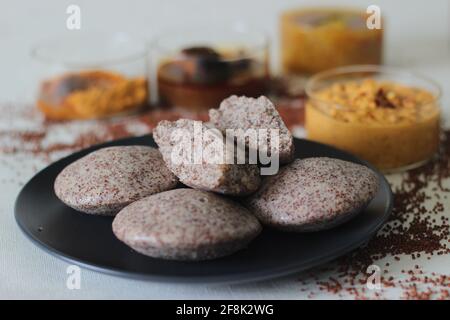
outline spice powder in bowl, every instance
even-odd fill
[[[257,97],[267,93],[270,74],[268,59],[269,45],[268,39],[264,33],[245,26],[240,27],[223,25],[214,26],[206,25],[197,25],[183,30],[183,37],[178,30],[173,30],[163,33],[157,37],[153,44],[152,57],[153,67],[156,72],[156,83],[159,103],[163,106],[178,108],[193,112],[199,112],[219,107],[221,101],[232,95],[245,95],[251,97]]]
[[[143,77],[138,77],[129,79],[117,73],[108,71],[95,70],[93,71],[84,71],[67,73],[43,82],[41,86],[40,93],[37,103],[39,109],[45,114],[46,118],[53,120],[88,119],[103,117],[129,111],[144,106],[148,100],[147,80]]]
[[[399,82],[368,77],[366,72],[365,78],[343,81],[341,76],[338,81],[332,82],[327,85],[319,84],[312,79],[307,89],[310,97],[306,107],[306,123],[307,135],[309,139],[332,145],[352,153],[370,162],[380,169],[386,171],[391,171],[418,166],[431,158],[438,151],[440,128],[440,111],[437,100],[439,95],[426,87],[406,85]],[[322,77],[318,75],[316,79]]]

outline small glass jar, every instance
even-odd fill
[[[306,105],[305,124],[308,139],[331,145],[350,152],[368,161],[385,172],[403,170],[419,166],[434,156],[439,148],[440,124],[440,113],[439,101],[441,94],[440,87],[432,80],[399,69],[367,65],[337,68],[317,74],[310,79],[306,86],[308,101]]]
[[[221,101],[231,95],[243,95],[255,97],[266,93],[269,75],[268,54],[268,42],[266,36],[261,33],[252,31],[247,28],[231,27],[218,27],[206,26],[169,32],[160,35],[154,42],[152,64],[156,72],[156,79],[159,104],[168,107],[178,107],[196,112],[218,107]]]
[[[38,63],[42,75],[37,96],[37,106],[49,120],[59,120],[88,119],[106,117],[133,112],[148,105],[149,100],[148,75],[148,51],[144,42],[133,38],[125,33],[80,32],[72,32],[63,36],[55,37],[42,42],[35,46],[32,51],[32,56]]]
[[[281,56],[284,73],[303,74],[308,75],[336,67],[359,64],[381,64],[382,58],[383,26],[379,29],[368,29],[365,22],[369,16],[365,11],[357,9],[335,8],[305,8],[285,11],[281,16],[280,21]]]

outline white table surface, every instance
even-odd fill
[[[115,2],[107,1],[13,1],[0,0],[1,11],[0,17],[0,105],[32,103],[37,81],[36,67],[28,56],[31,44],[52,34],[65,32],[66,7],[70,4],[79,4],[82,11],[82,26],[84,30],[104,29],[112,31],[121,30],[131,32],[149,39],[159,31],[170,26],[179,26],[200,21],[222,23],[234,21],[245,21],[265,30],[272,36],[274,65],[276,69],[277,46],[277,16],[281,10],[307,1],[251,1],[231,0],[219,2],[203,0],[152,1]],[[14,201],[21,187],[38,170],[46,166],[49,160],[36,159],[21,153],[11,155],[0,153],[0,298],[72,298],[92,299],[97,298],[112,299],[121,298],[150,299],[300,299],[311,297],[322,299],[339,297],[319,290],[316,283],[308,274],[298,275],[262,282],[239,285],[205,286],[178,284],[165,284],[117,278],[83,269],[81,273],[81,290],[69,290],[66,286],[68,264],[53,257],[35,246],[22,235],[14,221],[13,212]],[[446,120],[450,107],[450,48],[449,3],[445,0],[423,1],[385,1],[341,1],[342,4],[354,4],[364,7],[371,4],[378,4],[387,19],[386,52],[386,63],[423,73],[441,83],[444,92],[442,103]],[[407,256],[398,261],[388,256],[379,264],[391,263],[389,275],[402,279],[401,269],[410,269],[412,264],[419,264],[425,273],[450,274],[450,255],[434,256],[431,260],[420,259],[413,261]],[[8,130],[20,127],[34,127],[35,123],[19,122],[19,118],[0,117],[0,129]],[[402,297],[401,289],[382,288],[381,297],[398,298]],[[315,275],[320,279],[327,279],[333,272],[316,270]],[[70,134],[63,128],[53,134],[58,140]],[[450,212],[450,200],[444,200],[445,216]],[[394,184],[399,181],[399,175],[387,177]],[[354,298],[344,292],[340,298]],[[299,283],[300,275],[308,284]],[[62,156],[54,153],[52,160]],[[320,1],[327,5],[333,1]]]

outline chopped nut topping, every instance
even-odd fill
[[[391,103],[387,96],[382,88],[380,88],[377,92],[375,98],[375,102],[377,106],[378,107],[395,109],[395,105]]]

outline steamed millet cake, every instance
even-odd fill
[[[281,169],[278,175],[269,177],[264,180],[260,189],[246,200],[246,205],[249,209],[263,224],[287,231],[317,231],[334,227],[348,220],[363,209],[376,195],[379,183],[377,175],[367,167],[342,160],[321,157],[317,158],[298,159]]]
[[[282,165],[293,161],[295,149],[292,136],[272,102],[266,96],[262,96],[255,98],[232,96],[222,101],[220,105],[219,109],[210,109],[209,114],[210,120],[213,125],[224,132],[228,129],[243,129],[244,133],[248,129],[279,129],[279,146],[271,146],[271,138],[269,134],[267,137],[267,147],[257,146],[267,152],[273,148],[278,151],[279,157],[279,161]],[[247,146],[250,144],[246,141]]]
[[[76,210],[90,214],[105,215],[113,215],[130,203],[152,194],[175,188],[178,182],[177,178],[166,166],[159,151],[155,148],[144,146],[117,146],[105,148],[95,151],[72,163],[62,170],[55,180],[54,189],[57,196],[62,202]]]
[[[198,190],[185,188],[167,191],[147,197],[131,204],[118,213],[112,224],[113,231],[117,238],[138,252],[151,257],[175,260],[204,260],[216,258],[231,254],[246,247],[261,231],[261,226],[257,219],[244,207],[220,195]]]
[[[240,196],[250,194],[257,190],[261,182],[259,169],[256,164],[237,164],[235,160],[233,152],[225,151],[226,142],[219,130],[210,127],[206,124],[199,121],[185,119],[181,119],[173,122],[164,120],[159,122],[153,133],[154,139],[158,145],[165,161],[170,170],[177,176],[182,183],[193,188],[202,190],[215,192],[228,195]],[[195,156],[185,158],[185,162],[175,162],[172,155],[187,154],[180,151],[179,145],[183,146],[182,150],[187,152],[190,155],[201,149],[202,154],[198,162],[195,162]],[[223,153],[223,157],[219,157],[217,162],[211,161],[214,154],[211,150],[215,150]],[[203,135],[203,138],[199,137],[194,135]]]

